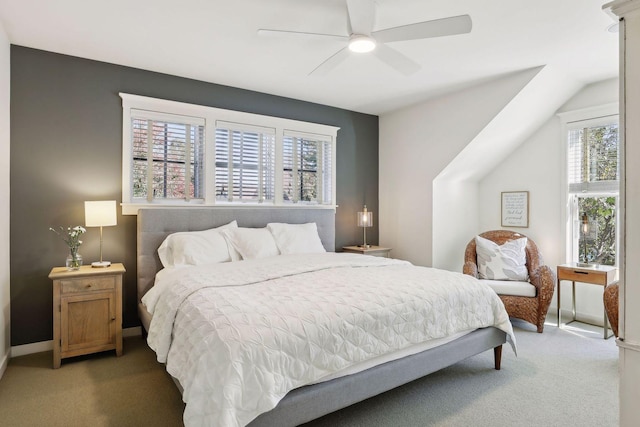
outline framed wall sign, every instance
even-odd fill
[[[529,223],[529,191],[510,191],[510,192],[501,192],[501,227],[528,227]]]

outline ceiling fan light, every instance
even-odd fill
[[[360,36],[354,36],[350,39],[349,44],[349,49],[353,52],[364,53],[373,51],[376,47],[376,43],[374,39],[368,36],[358,35]]]

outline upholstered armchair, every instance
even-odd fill
[[[528,238],[525,248],[526,260],[526,266],[529,278],[528,283],[519,283],[525,287],[529,287],[523,293],[530,296],[524,296],[517,290],[518,282],[504,282],[506,286],[493,286],[496,281],[489,283],[496,291],[503,302],[509,316],[521,319],[537,326],[537,332],[543,332],[545,318],[554,293],[556,280],[553,270],[549,267],[543,264],[543,260],[537,246],[533,240]],[[478,271],[478,264],[476,250],[476,241],[474,237],[467,245],[464,260],[463,273],[479,278]],[[486,231],[478,236],[492,241],[501,246],[506,242],[527,236],[512,231],[504,230]]]

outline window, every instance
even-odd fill
[[[267,128],[252,128],[223,123],[217,123],[215,145],[216,149],[215,180],[217,200],[232,202],[236,201],[269,202],[273,203],[275,198],[275,130]]]
[[[203,198],[204,124],[201,120],[193,118],[168,117],[133,109],[131,118],[132,140],[132,180],[133,198],[144,199],[150,202],[156,199],[180,199],[184,200],[199,199]]]
[[[168,206],[198,206],[251,204],[272,206],[287,205],[319,205],[335,208],[335,147],[338,128],[330,126],[252,114],[125,94],[119,94],[123,100],[123,214],[136,214],[139,207]]]
[[[327,198],[331,191],[332,182],[321,178],[331,176],[331,142],[322,140],[321,136],[305,136],[285,133],[283,144],[283,197],[286,202],[295,203],[299,202],[312,203],[318,203]]]
[[[618,220],[619,170],[619,132],[617,115],[606,115],[593,119],[576,120],[566,123],[567,135],[567,161],[570,229],[569,234],[570,239],[569,252],[572,261],[610,265],[617,265],[618,244],[617,227]]]
[[[594,263],[604,265],[617,265],[617,240],[616,229],[618,196],[613,194],[597,196],[575,195],[571,199],[574,222],[574,234],[573,245],[574,260],[586,263]],[[582,218],[586,219],[585,225]],[[586,225],[586,230],[582,227]]]

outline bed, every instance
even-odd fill
[[[304,423],[404,384],[482,352],[493,349],[496,369],[500,369],[502,345],[509,339],[514,347],[513,333],[506,312],[498,312],[496,325],[483,327],[442,338],[438,346],[420,344],[412,347],[410,351],[396,351],[393,356],[381,355],[353,369],[346,369],[335,375],[318,374],[318,379],[307,384],[298,383],[282,396],[278,395],[270,406],[256,403],[258,414],[238,415],[237,425],[264,426],[292,426]],[[309,275],[318,275],[317,282],[331,281],[326,274],[342,275],[346,270],[351,274],[365,274],[369,268],[381,268],[380,272],[388,270],[390,276],[396,274],[393,269],[402,270],[408,268],[399,261],[374,260],[370,257],[351,254],[331,254],[335,247],[335,211],[328,209],[241,208],[141,209],[138,214],[137,259],[138,311],[144,330],[153,332],[152,317],[142,299],[155,286],[157,274],[164,269],[157,250],[168,236],[174,233],[208,230],[235,221],[239,227],[260,228],[273,223],[296,224],[315,224],[321,245],[328,253],[318,255],[322,262],[331,264],[332,268],[318,267],[302,273]],[[195,405],[206,406],[206,402],[200,402],[207,396],[205,392],[185,394],[189,389],[201,390],[203,384],[177,379],[173,376],[186,401],[185,420],[186,425],[225,425],[234,423],[236,414],[227,419],[208,422],[207,408],[194,409]],[[152,333],[148,338],[160,361],[165,363],[170,349],[184,346],[190,339],[184,338],[179,346],[170,340],[191,336],[191,332],[179,333],[177,329],[160,338]],[[201,291],[186,289],[185,300],[175,304],[175,312],[168,311],[167,315],[156,315],[155,324],[177,322],[182,318],[191,318],[193,314],[181,315],[178,310],[191,306],[189,298]],[[223,271],[244,269],[251,278],[251,268],[263,275],[265,260],[251,260],[244,263],[229,263],[223,266],[213,266],[216,276],[224,276]],[[306,259],[294,254],[278,257],[281,269],[294,265],[304,265]],[[182,365],[197,365],[191,361],[198,341],[187,355],[173,356],[173,360],[184,358]],[[272,281],[270,277],[263,283],[288,283],[293,274],[286,272]],[[207,275],[205,266],[203,271],[194,272],[195,278]],[[334,262],[339,267],[350,267],[333,273]],[[198,417],[187,417],[187,412],[198,413]],[[195,378],[206,376],[200,370]],[[391,285],[379,288],[381,293]],[[254,278],[245,279],[253,284]],[[217,288],[211,292],[224,292]],[[439,274],[439,270],[427,269]],[[211,393],[220,388],[216,385]],[[214,299],[222,298],[217,293]],[[173,276],[184,276],[182,272]],[[249,390],[245,394],[256,394]],[[201,356],[205,359],[213,356]]]

